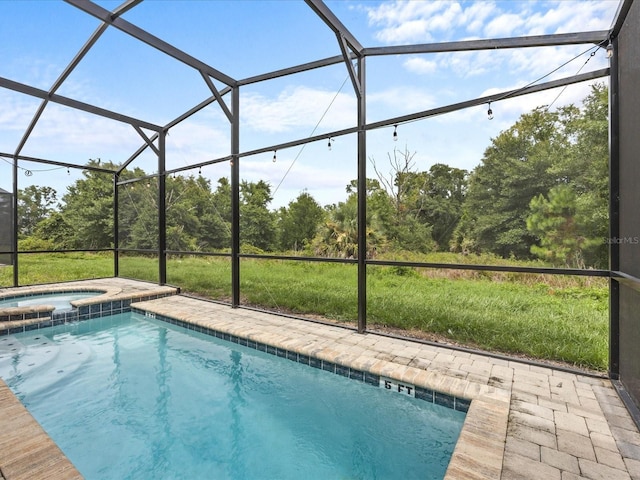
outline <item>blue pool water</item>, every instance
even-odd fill
[[[72,308],[71,301],[94,297],[103,293],[104,292],[64,292],[66,293],[61,293],[15,297],[3,300],[0,300],[0,308],[18,307],[22,307],[38,305],[53,305],[55,309],[64,310]]]
[[[442,479],[463,423],[465,413],[405,396],[263,352],[130,313],[0,337],[0,375],[88,480],[123,479],[413,479]]]

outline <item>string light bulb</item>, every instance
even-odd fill
[[[331,138],[328,139],[328,145],[327,143],[328,149],[330,152],[332,149],[332,143],[333,139]]]
[[[273,159],[272,157],[272,162],[274,162],[275,163],[277,159],[276,152],[274,149]]]
[[[70,175],[70,171],[68,166],[67,169],[67,174]]]
[[[607,58],[611,58],[613,56],[614,50],[613,44],[612,43],[610,39],[609,42],[607,46],[606,47],[606,56]]]
[[[492,120],[494,118],[493,111],[491,108],[491,102],[489,102],[488,106],[487,115],[489,120]]]
[[[394,125],[393,140],[394,142],[398,140],[397,127],[397,125]]]
[[[200,177],[202,175],[202,171],[200,166],[199,168],[199,172],[198,173]]]

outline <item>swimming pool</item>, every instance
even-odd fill
[[[82,292],[71,292],[49,293],[25,295],[0,299],[0,308],[25,307],[37,305],[49,305],[54,306],[54,309],[61,310],[72,309],[71,301],[94,297],[105,293],[101,291],[84,291]]]
[[[137,315],[122,314],[0,338],[0,374],[87,479],[126,478],[443,478],[464,419],[464,413],[412,398],[392,394],[378,388],[262,352]]]

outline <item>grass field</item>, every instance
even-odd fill
[[[606,371],[608,354],[608,290],[606,280],[586,277],[561,277],[545,275],[459,271],[377,266],[369,265],[367,272],[367,322],[370,329],[401,330],[412,336],[429,337],[482,349],[568,363],[576,366]],[[241,259],[241,303],[277,311],[354,324],[357,320],[357,270],[355,265],[256,259]],[[20,284],[46,283],[114,275],[112,255],[71,253],[67,254],[37,254],[20,256]],[[167,263],[167,282],[189,293],[228,302],[231,294],[231,263],[227,257],[184,257],[169,259]],[[158,260],[146,257],[121,257],[120,276],[157,282]],[[10,286],[12,282],[12,267],[0,267],[0,286]],[[442,255],[452,263],[462,263],[454,258],[439,253],[439,258],[426,261],[442,262]]]

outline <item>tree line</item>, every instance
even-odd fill
[[[544,106],[522,115],[515,124],[492,139],[478,166],[469,171],[438,163],[421,172],[416,165],[414,151],[393,149],[382,166],[375,158],[369,158],[375,178],[366,179],[367,213],[367,257],[402,251],[421,253],[452,251],[468,254],[489,253],[505,258],[528,259],[539,258],[552,265],[574,267],[605,267],[607,263],[608,199],[608,93],[605,85],[594,85],[580,107],[570,105],[551,112]],[[323,207],[305,190],[281,209],[269,209],[273,198],[270,183],[262,181],[240,183],[240,241],[244,252],[295,252],[302,255],[353,258],[358,257],[357,181],[346,184],[346,199]],[[19,191],[18,205],[20,250],[95,249],[113,247],[113,176],[93,170],[83,170],[83,176],[68,187],[60,199],[53,187],[33,185]],[[215,182],[199,175],[171,175],[166,177],[166,217],[167,249],[175,251],[229,251],[231,243],[231,184],[225,176]],[[158,240],[157,179],[151,178],[118,187],[118,239],[120,248],[156,249]],[[123,170],[119,180],[130,180],[147,176],[141,168]],[[92,160],[87,165],[116,170],[118,165]]]

